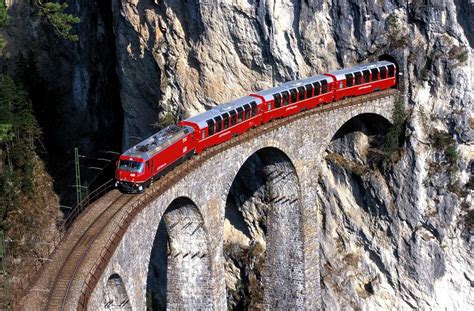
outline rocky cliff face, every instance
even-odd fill
[[[375,164],[368,151],[374,139],[372,132],[356,131],[335,139],[328,149],[326,168],[322,171],[318,203],[322,225],[320,234],[323,301],[324,308],[442,308],[457,309],[472,305],[473,268],[469,260],[472,256],[473,137],[472,94],[472,18],[474,3],[458,0],[426,0],[414,1],[375,0],[364,2],[349,0],[317,1],[283,0],[193,1],[149,0],[69,1],[85,21],[79,29],[81,42],[67,51],[50,51],[43,45],[37,59],[42,75],[51,70],[48,64],[56,64],[44,80],[56,87],[47,94],[59,94],[70,100],[63,121],[70,117],[73,124],[87,124],[86,140],[96,136],[102,137],[109,115],[101,103],[115,102],[118,90],[124,114],[123,146],[134,144],[134,136],[144,137],[154,130],[152,126],[166,111],[189,116],[215,105],[276,83],[376,59],[383,54],[393,55],[404,70],[405,104],[409,114],[402,151],[391,164]],[[249,269],[249,275],[258,275],[258,259]],[[57,72],[65,79],[58,85]],[[113,66],[119,81],[114,83]],[[230,272],[229,278],[239,278]]]
[[[69,185],[74,184],[73,148],[78,147],[81,154],[105,157],[96,153],[99,149],[120,151],[122,142],[123,118],[120,97],[120,86],[116,71],[115,36],[113,30],[113,19],[110,0],[93,2],[89,1],[67,1],[69,5],[68,13],[73,13],[82,19],[74,31],[79,35],[79,41],[75,43],[61,38],[50,24],[38,15],[38,8],[29,1],[17,0],[7,0],[7,4],[10,23],[3,31],[7,44],[0,58],[0,72],[7,72],[24,84],[30,93],[36,116],[44,133],[42,140],[46,149],[49,169],[55,179],[55,190],[62,195],[62,205],[72,205],[75,201],[67,199],[67,194],[76,191]],[[92,180],[98,172],[84,169],[82,177],[86,180]],[[99,166],[96,161],[83,166]]]

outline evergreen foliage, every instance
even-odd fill
[[[66,13],[65,11],[68,7],[68,3],[49,2],[43,3],[39,2],[40,11],[39,16],[45,17],[54,28],[59,35],[68,40],[75,42],[79,39],[78,35],[71,33],[74,24],[80,23],[80,18],[72,14]]]
[[[0,0],[0,29],[4,27],[8,24],[9,18],[4,0]],[[3,48],[4,48],[5,44],[5,40],[0,36],[0,53]],[[0,131],[1,133],[1,128]]]
[[[27,93],[22,87],[18,85],[7,75],[0,75],[0,183],[0,206],[1,228],[7,227],[6,219],[7,215],[15,208],[18,195],[22,193],[26,195],[32,194],[33,189],[34,141],[41,134],[40,129],[33,114],[32,106]]]
[[[388,154],[392,154],[397,151],[401,143],[404,139],[405,123],[407,116],[407,114],[404,107],[402,98],[398,97],[395,103],[394,108],[392,114],[393,123],[388,132],[386,138],[384,148]]]
[[[9,18],[6,7],[5,2],[4,0],[0,0],[0,28],[4,27],[8,24]]]

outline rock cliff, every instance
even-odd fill
[[[459,309],[473,307],[472,292],[474,277],[472,262],[473,208],[473,99],[472,22],[474,6],[473,1],[451,0],[372,0],[364,2],[352,0],[315,1],[287,0],[182,1],[162,0],[71,1],[83,20],[79,28],[80,42],[66,52],[50,51],[44,46],[40,46],[39,69],[48,86],[56,85],[49,95],[59,93],[70,102],[61,122],[67,119],[91,129],[83,136],[89,140],[110,128],[101,123],[110,121],[107,106],[101,104],[118,101],[118,91],[123,112],[123,147],[133,144],[135,136],[144,137],[153,131],[153,125],[166,112],[187,116],[253,91],[269,87],[273,84],[367,61],[389,53],[401,66],[407,113],[405,138],[395,160],[387,163],[376,160],[370,151],[381,134],[363,130],[364,126],[335,139],[328,148],[316,203],[320,209],[321,276],[323,307],[329,309],[394,308]],[[229,270],[229,289],[232,299],[249,293],[232,291],[243,281],[233,269],[243,263],[234,262],[241,254],[229,254],[234,263]],[[259,256],[254,256],[247,278],[258,274]],[[66,79],[56,86],[57,74]],[[246,208],[252,203],[236,201]],[[54,71],[46,67],[55,62]],[[111,123],[120,115],[113,114]]]

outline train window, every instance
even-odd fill
[[[284,99],[283,97],[282,100],[277,102],[276,100],[274,103],[274,108],[278,108],[281,107],[282,103],[282,102]]]
[[[358,85],[362,83],[362,78],[361,80],[362,76],[360,72],[356,72],[354,73],[355,77],[355,85]]]
[[[276,107],[276,105],[280,106],[281,104],[281,96],[278,92],[277,94],[273,94],[275,105]]]
[[[244,106],[245,112],[245,119],[249,119],[251,116],[251,108],[249,104],[245,104]]]
[[[353,75],[351,74],[347,74],[345,75],[346,79],[346,87],[351,87],[353,84]]]
[[[242,108],[240,107],[236,109],[238,110],[237,118],[237,122],[239,123],[243,121],[244,119],[244,112]]]
[[[208,125],[208,136],[210,136],[214,134],[214,125],[215,125],[213,120],[208,120],[206,121]]]
[[[252,117],[256,116],[257,112],[257,106],[255,102],[254,101],[250,103],[251,107],[251,113]]]
[[[227,129],[229,126],[229,117],[225,117],[223,120],[223,129]]]
[[[372,77],[372,81],[374,81],[378,80],[378,69],[376,68],[372,68],[371,71]]]
[[[297,100],[297,91],[296,89],[292,89],[290,90],[291,98],[291,103],[295,103]]]
[[[299,94],[298,95],[298,100],[300,100],[300,101],[305,99],[305,89],[302,85],[301,87],[298,87]]]
[[[306,98],[310,98],[314,95],[312,94],[313,92],[313,86],[310,84],[308,84],[305,86],[306,90]]]
[[[386,77],[386,67],[381,67],[380,70],[380,79],[385,79]]]
[[[394,77],[394,72],[395,70],[394,65],[390,65],[386,66],[388,67],[388,76],[390,77]]]
[[[289,103],[289,93],[287,91],[283,91],[285,92],[282,92],[283,102],[282,104],[284,105],[288,105]]]
[[[365,83],[371,82],[370,81],[370,71],[368,70],[364,70],[363,73],[363,75]]]
[[[236,118],[237,120],[236,112],[237,111],[233,110],[229,112],[230,114],[230,125],[232,126],[236,125],[236,120],[237,122]]]
[[[268,110],[269,112],[272,108],[272,104],[270,103],[268,103]]]
[[[314,90],[314,96],[316,96],[320,94],[320,84],[319,82],[315,82],[314,84],[313,82]]]
[[[327,82],[328,81],[325,80],[321,81],[322,86],[322,90],[321,92],[322,94],[327,93],[328,89],[326,88],[328,87]]]
[[[339,82],[339,89],[342,89],[343,87],[343,82]]]
[[[222,124],[221,120],[222,121],[221,117],[217,117],[215,118],[216,124],[216,130],[215,132],[217,133],[221,131],[222,129]]]

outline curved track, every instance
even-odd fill
[[[82,233],[75,243],[70,252],[64,258],[58,274],[56,274],[52,283],[45,308],[45,310],[63,310],[73,281],[77,271],[91,247],[93,243],[106,225],[116,216],[123,206],[125,206],[136,197],[128,195],[122,194],[115,199],[96,217],[92,219],[86,230]]]

